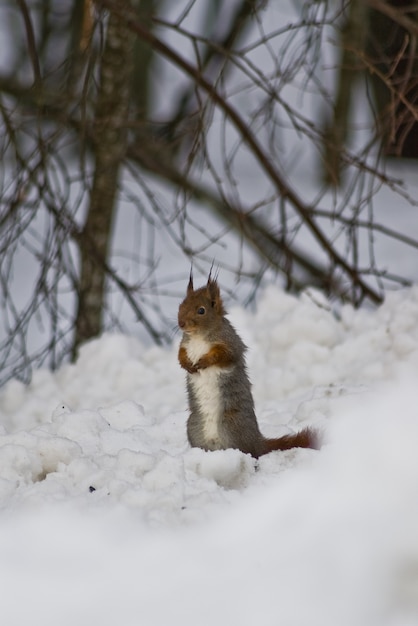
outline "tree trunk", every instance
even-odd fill
[[[340,186],[342,171],[341,155],[349,135],[349,120],[355,85],[363,68],[359,58],[364,48],[368,26],[368,15],[369,9],[363,0],[352,0],[349,6],[349,15],[341,36],[341,55],[334,106],[331,119],[327,121],[324,136],[324,173],[323,177],[326,183],[332,186]]]
[[[94,123],[94,148],[95,166],[89,206],[80,244],[80,277],[73,356],[74,357],[81,343],[100,334],[102,327],[102,317],[105,298],[106,264],[111,242],[112,226],[116,203],[119,172],[127,147],[127,125],[132,75],[132,54],[135,35],[127,28],[125,20],[110,12],[101,63]],[[125,5],[129,11],[131,7],[126,0]]]
[[[416,32],[418,21],[416,0],[390,0],[386,5],[402,18],[404,16],[412,23],[409,29],[380,11],[378,5],[370,11],[370,19],[374,29],[369,32],[367,47],[367,53],[379,72],[371,74],[370,79],[374,93],[378,120],[383,142],[383,151],[386,156],[409,158],[418,158],[418,122],[417,117],[418,95],[418,38]]]

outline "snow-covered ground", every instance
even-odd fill
[[[320,451],[298,450],[271,453],[257,462],[238,451],[206,452],[188,446],[185,427],[187,416],[183,373],[176,361],[178,335],[170,349],[144,348],[135,338],[110,334],[85,346],[76,365],[65,365],[56,373],[37,371],[29,388],[13,380],[0,392],[0,526],[1,624],[7,626],[91,626],[178,625],[411,626],[418,624],[418,288],[390,294],[378,310],[333,309],[319,293],[308,291],[297,299],[272,287],[265,291],[255,312],[234,308],[229,316],[249,346],[248,361],[260,424],[265,435],[279,435],[311,424],[323,430],[324,446]]]

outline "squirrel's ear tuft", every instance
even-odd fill
[[[189,294],[194,291],[193,282],[193,280],[192,267],[190,271],[189,281],[187,289],[187,294]]]
[[[217,280],[219,272],[219,268],[216,270],[214,278],[212,278],[212,273],[214,266],[214,261],[213,261],[209,272],[207,285],[208,284],[209,286],[209,283],[213,283],[217,284]]]

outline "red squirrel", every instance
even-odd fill
[[[181,367],[187,371],[187,388],[190,414],[187,424],[187,434],[190,445],[208,450],[235,448],[256,458],[275,450],[284,450],[296,447],[307,448],[319,448],[318,433],[308,428],[294,434],[271,439],[264,437],[260,432],[255,413],[250,381],[247,375],[245,357],[246,347],[227,318],[217,281],[209,277],[205,287],[194,290],[191,273],[186,297],[180,305],[178,315],[178,324],[183,333],[179,349],[178,357]]]

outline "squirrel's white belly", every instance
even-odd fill
[[[222,410],[222,406],[219,382],[219,377],[224,373],[223,369],[212,365],[211,367],[201,370],[195,374],[190,375],[190,380],[194,394],[204,421],[203,428],[206,441],[216,443],[219,439],[219,422]],[[192,363],[196,363],[200,358],[210,350],[210,344],[202,338],[194,337],[189,340],[186,347],[187,354]]]
[[[204,420],[203,425],[205,440],[215,443],[219,440],[219,422],[222,409],[221,396],[219,386],[219,378],[222,374],[221,368],[213,366],[208,368],[190,376],[192,388],[200,410],[200,413]]]

